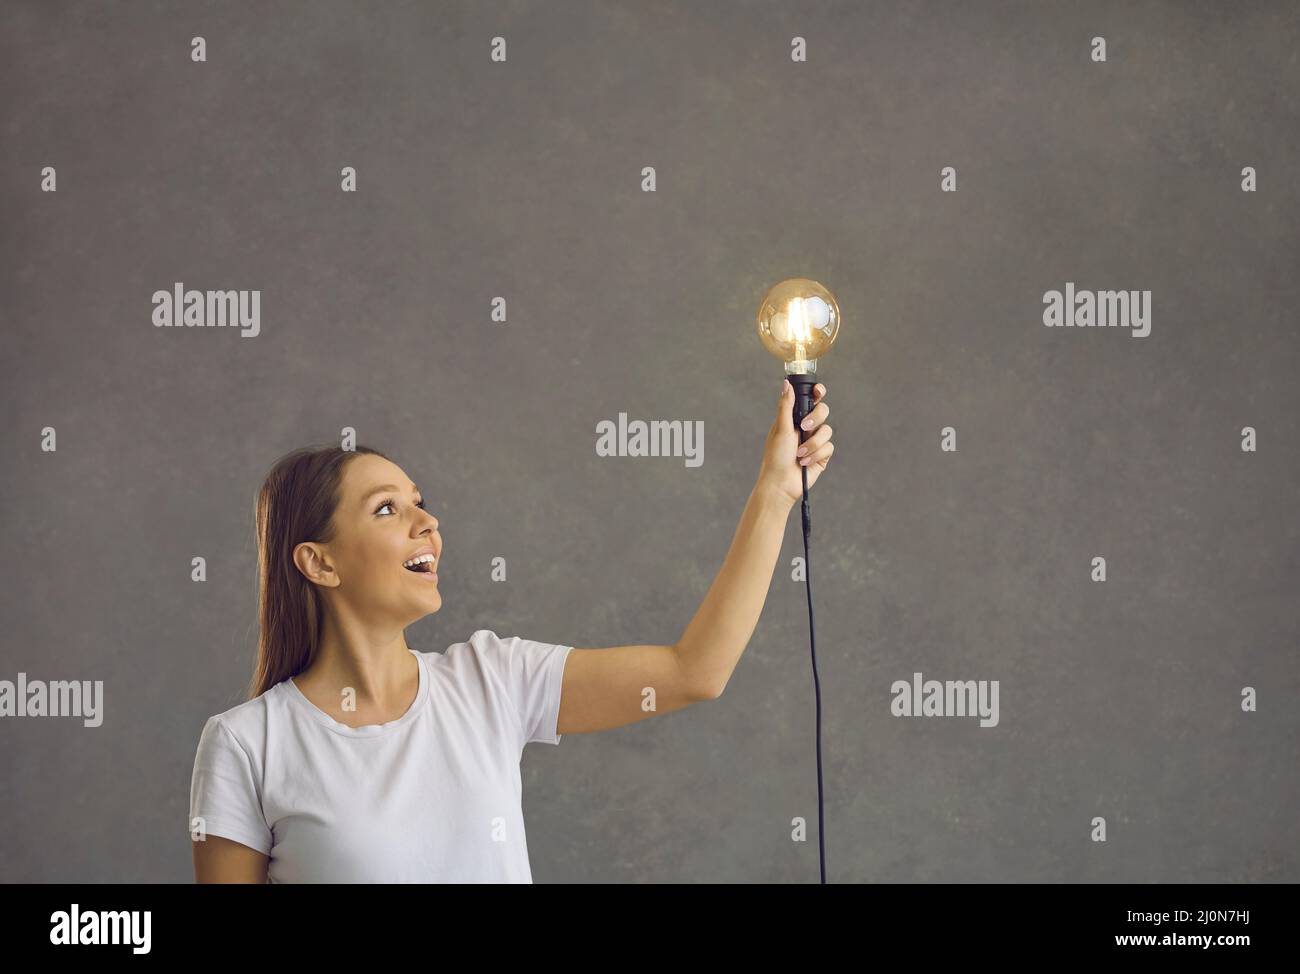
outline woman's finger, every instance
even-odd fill
[[[801,422],[801,429],[813,429],[824,423],[829,413],[829,405],[823,402],[818,402],[808,413]]]
[[[834,450],[834,443],[827,442],[823,446],[806,456],[799,458],[799,465],[808,465],[812,463],[820,463],[824,464],[830,457]]]
[[[805,440],[801,443],[795,456],[800,457],[813,453],[829,440],[833,429],[829,424],[820,427]]]

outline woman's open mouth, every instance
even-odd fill
[[[432,555],[425,554],[403,564],[404,569],[413,574],[418,575],[427,580],[437,580],[436,565],[436,558]]]

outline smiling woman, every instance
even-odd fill
[[[443,551],[438,521],[404,471],[376,449],[298,449],[277,461],[260,489],[255,512],[259,575],[260,650],[248,700],[207,720],[200,736],[191,783],[190,812],[196,879],[201,882],[532,882],[521,804],[520,758],[527,743],[559,744],[562,735],[620,727],[720,696],[750,637],[766,597],[789,511],[800,495],[802,475],[811,487],[833,451],[821,386],[806,428],[814,431],[802,444],[792,422],[793,392],[785,384],[762,463],[721,570],[678,642],[583,649],[480,630],[438,654],[417,652],[406,644],[404,629],[443,606],[438,577]]]
[[[276,463],[259,493],[255,519],[259,550],[261,636],[258,663],[247,701],[208,720],[200,737],[191,786],[191,819],[198,881],[311,882],[531,882],[520,800],[519,759],[526,742],[560,743],[557,725],[562,676],[571,647],[508,637],[483,629],[439,654],[416,653],[405,641],[404,629],[442,606],[437,569],[443,549],[438,522],[405,472],[376,450],[296,450]]]

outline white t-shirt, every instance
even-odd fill
[[[521,803],[520,758],[526,742],[560,743],[557,725],[564,665],[571,648],[478,630],[440,654],[412,652],[420,663],[418,692],[412,707],[394,721],[354,728],[337,721],[309,701],[289,678],[256,697],[208,719],[200,737],[191,784],[190,812],[192,832],[199,818],[206,833],[231,839],[269,855],[269,882],[402,883],[532,883]]]

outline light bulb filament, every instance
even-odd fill
[[[788,313],[791,321],[791,334],[794,341],[802,345],[807,343],[810,339],[810,324],[804,298],[796,297],[791,300]]]

